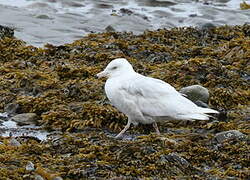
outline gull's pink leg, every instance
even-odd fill
[[[153,126],[155,130],[157,135],[160,135],[160,131],[159,131],[156,121],[155,123],[154,121]]]
[[[131,121],[128,120],[127,124],[121,132],[116,136],[115,137],[115,138],[119,138],[125,133],[128,128],[129,130],[130,124],[131,126]]]

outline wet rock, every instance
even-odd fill
[[[218,133],[215,136],[215,140],[216,138],[217,142],[221,143],[226,140],[241,139],[245,138],[247,136],[245,135],[239,131],[237,130],[228,130],[230,131],[226,131]]]
[[[189,17],[197,17],[199,15],[195,14],[190,14]]]
[[[17,139],[13,138],[11,138],[9,142],[9,145],[17,147],[22,145],[21,144]]]
[[[133,11],[130,10],[125,8],[121,8],[120,11],[120,13],[129,15],[133,14]]]
[[[18,113],[18,111],[20,108],[19,104],[15,103],[11,103],[9,104],[8,104],[4,107],[4,111],[8,113],[10,115],[12,115]]]
[[[22,113],[24,114],[19,114],[12,117],[11,120],[15,121],[18,125],[35,125],[37,124],[38,116],[34,113]]]
[[[217,26],[212,23],[204,23],[206,24],[202,24],[200,27],[201,30],[208,30],[212,29],[216,27]]]
[[[12,29],[12,28],[0,25],[0,39],[3,39],[5,37],[9,37],[10,38],[14,37],[14,29]]]
[[[199,100],[194,102],[197,106],[205,108],[209,108],[208,104],[205,103]]]
[[[35,175],[35,178],[33,179],[38,180],[44,180],[44,178],[43,177],[39,175]]]
[[[180,165],[184,167],[186,167],[190,166],[190,163],[185,159],[176,153],[171,153],[166,156],[165,157],[166,160],[170,162],[172,162],[176,164]]]
[[[26,166],[26,170],[29,171],[34,171],[35,169],[34,164],[30,161],[29,161]]]
[[[41,19],[49,19],[47,20],[51,19],[53,18],[51,18],[47,15],[43,14],[39,15],[37,15],[36,18]]]
[[[207,103],[209,98],[209,93],[208,89],[207,89],[204,87],[200,85],[193,85],[191,86],[185,87],[181,89],[180,90],[179,92],[183,94],[187,95],[187,98],[194,102],[199,101],[203,101],[201,102]]]
[[[105,28],[106,32],[115,32],[116,31],[114,27],[110,25],[109,25]]]

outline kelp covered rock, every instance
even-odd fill
[[[249,132],[249,112],[250,93],[249,89],[250,29],[249,25],[231,27],[227,26],[206,29],[184,28],[176,28],[169,30],[146,31],[144,34],[135,36],[131,33],[124,33],[110,32],[98,34],[91,34],[70,44],[60,46],[46,45],[43,49],[25,45],[23,41],[12,38],[7,38],[0,40],[0,110],[2,111],[12,104],[17,108],[14,113],[35,113],[38,117],[39,124],[49,130],[61,130],[64,134],[58,139],[53,139],[43,143],[37,141],[33,139],[20,139],[21,146],[15,147],[9,146],[8,139],[1,138],[0,149],[0,176],[13,179],[32,178],[39,175],[48,179],[44,173],[58,174],[65,179],[108,178],[154,178],[158,179],[183,177],[189,178],[220,177],[247,178],[249,159],[248,155],[249,139],[235,139],[223,141],[219,144],[214,138],[216,133],[232,130],[236,130],[248,136]],[[153,135],[140,136],[132,141],[119,141],[111,138],[107,131],[116,133],[126,124],[126,117],[111,106],[104,93],[103,86],[105,81],[96,79],[94,75],[102,70],[113,59],[118,57],[125,57],[132,63],[136,71],[145,75],[161,79],[173,85],[177,90],[190,85],[198,84],[208,89],[210,94],[209,106],[222,112],[216,121],[197,121],[193,122],[183,121],[169,121],[159,126],[164,135],[160,137]],[[151,127],[140,126],[127,131],[131,134],[151,133]],[[26,172],[25,167],[30,160],[38,171]]]
[[[38,174],[44,177],[60,176],[65,179],[114,178],[132,178],[136,179],[143,178],[157,178],[155,179],[184,177],[189,178],[198,178],[202,179],[206,178],[223,177],[221,178],[230,177],[246,178],[248,175],[247,165],[249,161],[247,150],[248,146],[246,141],[228,141],[218,145],[213,141],[212,137],[198,133],[167,135],[163,135],[177,140],[178,144],[165,143],[162,137],[153,135],[141,136],[134,141],[127,141],[117,140],[108,137],[100,131],[86,131],[82,133],[65,134],[59,139],[42,143],[32,140],[22,140],[22,144],[17,147],[8,145],[8,139],[1,139],[5,143],[0,145],[1,159],[0,164],[1,168],[0,172],[2,176],[14,179],[22,179],[23,176],[31,178]],[[32,172],[25,170],[27,165],[31,161],[36,169]]]
[[[14,37],[14,29],[12,28],[0,25],[0,39],[7,38],[5,37],[12,38]]]

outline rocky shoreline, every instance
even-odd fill
[[[24,135],[16,138],[0,136],[0,176],[4,179],[129,179],[161,179],[165,178],[176,179],[223,179],[227,178],[242,179],[249,179],[249,144],[250,124],[249,93],[250,25],[239,26],[205,26],[199,29],[190,27],[180,28],[174,28],[170,30],[162,29],[155,31],[146,31],[140,35],[129,33],[112,32],[91,34],[70,44],[55,46],[48,44],[43,48],[26,45],[24,41],[14,38],[11,30],[0,33],[0,112],[7,112],[11,118],[17,115],[29,113],[32,122],[51,132],[50,136],[44,141]],[[126,138],[122,140],[115,140],[112,133],[119,132],[126,122],[126,117],[111,106],[105,96],[103,89],[103,81],[95,78],[95,74],[101,70],[113,59],[118,57],[125,57],[132,63],[137,72],[164,80],[179,90],[184,87],[197,84],[207,88],[210,94],[209,106],[222,112],[220,116],[207,122],[201,121],[169,121],[160,125],[161,136],[155,135],[148,126],[141,126],[130,129]]]

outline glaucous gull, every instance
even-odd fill
[[[138,123],[147,124],[153,124],[157,134],[160,134],[157,124],[157,122],[163,121],[168,119],[189,120],[209,120],[209,113],[218,113],[218,111],[208,108],[199,107],[176,90],[169,84],[161,80],[149,77],[147,77],[135,72],[131,64],[125,58],[118,58],[111,61],[103,71],[97,74],[97,77],[106,77],[108,78],[105,84],[105,91],[108,98],[114,106],[128,117],[128,121],[124,129],[115,137],[117,138],[121,137],[131,124],[138,125]]]

